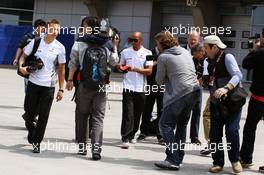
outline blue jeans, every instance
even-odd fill
[[[199,91],[195,91],[193,92],[188,94],[184,96],[178,100],[169,105],[165,107],[160,119],[159,124],[159,126],[160,132],[166,144],[166,150],[165,152],[167,156],[166,161],[167,161],[175,165],[178,165],[182,163],[184,155],[184,146],[186,139],[186,129],[190,116],[191,111],[199,96]],[[176,132],[174,132],[175,126],[176,128]]]
[[[200,89],[199,92],[199,96],[198,100],[195,104],[192,110],[191,122],[190,133],[190,138],[193,139],[198,138],[199,130],[200,121],[201,113],[202,97],[202,89]]]
[[[242,109],[238,112],[234,114],[227,119],[226,120],[224,119],[220,116],[216,115],[217,113],[216,105],[214,103],[210,103],[211,107],[210,106],[211,114],[211,120],[210,139],[212,152],[213,164],[222,167],[224,166],[224,150],[222,141],[223,133],[223,128],[225,125],[225,133],[227,141],[228,155],[230,162],[235,162],[239,161],[239,150],[240,146],[239,139],[239,128],[240,128],[239,124],[241,117],[241,113]]]
[[[247,118],[246,117],[246,122],[244,126],[243,135],[243,140],[241,149],[240,154],[242,162],[248,164],[252,163],[253,155],[254,150],[255,136],[257,125],[264,115],[264,103],[251,98],[249,102]]]

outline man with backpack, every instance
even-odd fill
[[[102,145],[103,133],[103,121],[105,114],[105,109],[107,97],[106,96],[106,84],[109,83],[109,78],[111,70],[108,65],[114,66],[118,66],[118,56],[116,47],[112,52],[106,45],[109,40],[109,36],[105,35],[105,31],[101,31],[102,27],[99,25],[105,22],[100,22],[97,17],[92,17],[92,21],[89,25],[93,31],[89,34],[85,34],[83,38],[75,42],[72,48],[71,55],[71,59],[69,63],[69,75],[67,84],[66,88],[71,91],[73,87],[73,77],[74,73],[80,65],[80,83],[77,92],[78,104],[77,102],[78,118],[78,125],[79,131],[78,136],[79,150],[78,154],[85,155],[87,154],[87,147],[86,143],[87,133],[87,122],[89,116],[92,121],[91,138],[91,142],[92,160],[100,160],[101,158]],[[96,31],[100,28],[100,32]]]

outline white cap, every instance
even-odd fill
[[[214,35],[208,35],[210,36],[206,36],[204,39],[204,43],[210,44],[214,44],[218,46],[219,48],[224,49],[227,47],[220,39],[218,36]]]

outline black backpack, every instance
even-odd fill
[[[84,87],[93,90],[98,90],[102,88],[105,85],[109,83],[109,78],[111,71],[111,70],[108,66],[108,57],[106,48],[102,45],[89,45],[85,52],[83,60],[83,63],[81,67],[80,76],[80,80]]]

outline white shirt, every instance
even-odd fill
[[[40,44],[35,55],[36,57],[41,59],[43,61],[44,65],[41,70],[36,70],[35,72],[31,73],[30,72],[29,81],[35,84],[40,86],[51,87],[55,87],[55,85],[57,81],[57,65],[60,64],[66,63],[65,48],[60,42],[56,40],[56,39],[49,44],[48,44],[43,40],[45,39],[41,39]],[[26,55],[30,55],[33,49],[33,47],[35,39],[34,39],[24,48],[24,52]]]
[[[135,51],[132,46],[128,48],[123,50],[121,53],[120,64],[123,65],[128,65],[134,67],[140,68],[144,68],[147,66],[151,66],[153,65],[153,61],[146,61],[146,56],[148,55],[152,55],[152,52],[142,46],[141,47],[138,51]],[[124,73],[123,88],[126,89],[137,92],[144,92],[145,78],[146,77],[142,74],[135,72],[129,72],[125,74]]]
[[[205,58],[204,61],[203,66],[204,64],[203,75],[209,75],[208,68],[208,63],[207,59],[209,58]]]

